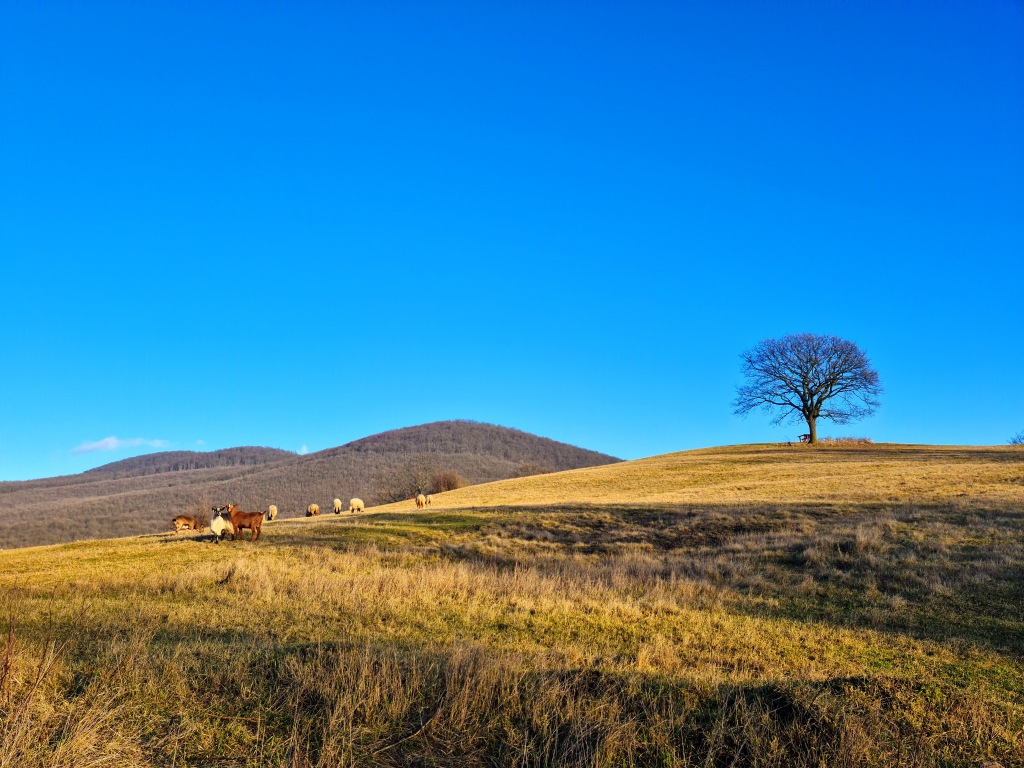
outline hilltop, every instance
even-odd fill
[[[506,427],[463,421],[447,421],[393,430],[305,456],[270,448],[249,447],[207,452],[158,452],[109,464],[77,475],[21,482],[0,483],[0,549],[167,530],[170,519],[180,514],[208,517],[211,504],[232,501],[247,509],[262,509],[276,503],[283,517],[300,516],[311,502],[327,509],[334,498],[361,497],[368,503],[408,498],[420,489],[429,489],[433,478],[441,472],[457,473],[466,484],[616,462],[616,458]]]
[[[298,457],[297,453],[266,447],[254,447],[250,446],[217,450],[208,452],[186,451],[170,451],[147,454],[107,464],[81,473],[89,479],[116,479],[126,477],[139,477],[154,474],[226,467],[245,467],[262,465]]]
[[[349,515],[267,522],[262,541],[213,543],[203,536],[165,534],[0,552],[0,587],[12,622],[9,667],[0,687],[0,751],[11,765],[327,765],[810,766],[973,766],[988,758],[1010,767],[1024,760],[1024,449],[877,445],[824,447],[759,445],[709,449],[466,487],[438,495],[427,512],[407,501]]]

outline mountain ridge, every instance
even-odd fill
[[[334,498],[362,497],[367,503],[398,500],[427,487],[442,472],[455,473],[467,484],[617,462],[617,458],[511,428],[468,421],[441,421],[383,432],[303,456],[272,448],[243,447],[207,452],[176,451],[158,452],[107,464],[76,475],[0,484],[0,548],[5,548],[156,532],[165,529],[178,513],[207,518],[212,504],[232,501],[247,509],[265,509],[271,504],[277,505],[283,517],[300,516],[311,502],[327,509]]]

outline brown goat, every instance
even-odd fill
[[[264,513],[260,512],[245,512],[241,510],[234,504],[229,504],[219,509],[227,512],[233,527],[232,540],[237,540],[241,535],[242,530],[246,528],[250,529],[250,541],[255,541],[259,540],[261,532],[261,526],[264,519]]]
[[[202,531],[203,528],[195,518],[182,515],[179,515],[172,520],[174,527],[176,533],[184,529],[187,530]]]

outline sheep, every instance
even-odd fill
[[[211,533],[213,533],[218,543],[224,535],[230,535],[234,538],[235,532],[234,528],[230,520],[224,518],[222,515],[218,514],[211,521],[210,525]]]
[[[187,530],[202,531],[203,527],[198,522],[195,518],[182,515],[180,515],[171,520],[176,533],[181,531],[183,529]]]
[[[356,498],[352,498],[350,501],[349,512],[351,513],[360,512],[364,512],[364,503],[362,499]]]
[[[320,509],[318,504],[312,503],[307,507],[306,516],[308,517],[312,516],[316,516],[320,514]]]
[[[432,498],[430,494],[426,495],[426,506],[430,506],[432,502]]]
[[[340,498],[335,498],[333,502],[333,510],[335,514],[340,514],[342,511],[342,503]]]
[[[269,522],[275,520],[278,514],[278,509],[276,505],[270,505],[267,514],[266,518]]]
[[[250,541],[254,542],[259,540],[261,532],[261,527],[264,517],[263,512],[245,512],[241,510],[234,504],[228,504],[226,508],[233,528],[232,539],[235,540],[241,536],[241,532],[246,528],[250,529]]]
[[[416,496],[415,502],[417,508],[421,509],[426,506],[426,496],[421,493]]]

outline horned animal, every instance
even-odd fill
[[[241,531],[247,528],[250,530],[250,541],[254,542],[260,539],[261,527],[265,515],[261,512],[245,512],[241,510],[234,504],[228,504],[226,508],[233,528],[232,539],[235,540],[241,536]]]
[[[224,518],[222,514],[217,514],[211,521],[210,525],[211,533],[215,536],[218,543],[224,535],[230,535],[234,536],[235,531],[233,526],[229,519]]]

